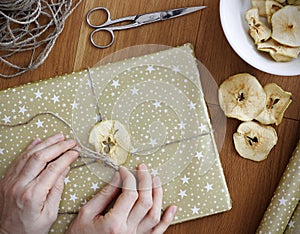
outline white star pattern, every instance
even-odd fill
[[[179,129],[185,129],[186,123],[182,122],[181,122],[177,125],[179,125]]]
[[[66,177],[64,180],[64,184],[67,184],[71,182],[69,178],[70,177]]]
[[[3,119],[2,119],[4,122],[6,124],[12,121],[9,119],[12,117],[8,116],[5,115]]]
[[[204,157],[202,151],[198,152],[196,152],[196,156],[195,157],[199,160]]]
[[[95,191],[99,188],[98,183],[92,183],[92,184],[91,188]]]
[[[179,71],[180,73],[180,70],[178,66],[173,66],[172,72],[173,71],[176,75]]]
[[[146,71],[148,71],[150,73],[153,71],[155,71],[155,68],[154,70],[153,65],[148,65]]]
[[[181,198],[185,197],[186,195],[187,197],[186,190],[181,190],[180,188],[180,192],[178,194]]]
[[[120,87],[119,80],[113,80],[112,82],[112,86],[115,88],[117,88],[119,85]]]
[[[4,148],[0,148],[0,155],[3,155],[4,153]]]
[[[75,101],[71,104],[72,108],[73,109],[78,109],[78,103],[76,103]]]
[[[285,207],[287,200],[283,197],[282,196],[279,200],[279,205],[284,205]]]
[[[197,108],[196,107],[196,103],[190,102],[188,106],[189,106],[190,110]]]
[[[19,107],[19,113],[22,113],[24,115],[27,110],[25,106],[21,107]]]
[[[155,108],[161,107],[161,102],[157,101],[155,101],[153,105],[155,106]]]
[[[135,86],[131,89],[130,90],[132,95],[138,95],[139,88],[138,90]]]
[[[189,183],[189,179],[191,178],[187,177],[186,176],[185,174],[184,177],[181,178],[183,184],[188,184]]]
[[[36,90],[38,91],[33,94],[35,94],[35,98],[38,99],[38,98],[42,98],[42,94],[44,94],[38,90]]]
[[[288,225],[290,229],[296,227],[294,226],[295,222],[293,220],[290,220],[289,224],[288,222]]]
[[[192,214],[198,214],[200,209],[195,206],[192,208],[191,207]]]
[[[207,191],[208,192],[211,190],[213,190],[212,186],[214,185],[212,184],[207,183],[205,187],[204,187]]]
[[[37,125],[37,128],[42,128],[44,123],[44,121],[41,121],[39,118],[38,120],[35,124]]]
[[[74,202],[75,204],[75,202],[78,198],[75,192],[74,194],[70,194],[70,199],[69,200]]]
[[[59,102],[59,96],[56,96],[55,93],[51,99],[52,101],[53,99],[54,104],[57,102]]]
[[[199,128],[202,134],[202,132],[207,132],[207,126],[201,123],[201,126],[200,124]]]
[[[158,169],[151,169],[151,175],[155,176],[159,175]]]
[[[151,146],[153,147],[157,145],[158,144],[156,139],[151,139],[150,142]]]

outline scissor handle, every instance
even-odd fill
[[[96,28],[98,29],[93,30],[90,35],[90,40],[94,47],[102,49],[110,47],[114,42],[115,40],[115,38],[113,30],[108,28]],[[96,33],[100,31],[104,31],[108,32],[111,36],[111,40],[108,44],[104,45],[100,45],[95,42],[93,37],[95,33]]]
[[[110,25],[112,21],[110,17],[111,17],[110,12],[107,8],[103,7],[97,7],[95,8],[94,8],[89,11],[88,12],[86,18],[88,25],[94,28],[103,27]],[[99,25],[91,23],[90,19],[90,15],[96,11],[105,11],[107,16],[107,18],[105,22],[104,23]]]

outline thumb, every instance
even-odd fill
[[[111,182],[104,187],[90,200],[81,208],[79,213],[81,217],[81,218],[85,219],[90,220],[94,219],[94,217],[102,213],[118,194],[120,186],[121,186],[121,177],[119,173],[120,172],[116,172]]]

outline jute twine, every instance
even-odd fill
[[[75,0],[74,2],[71,0],[0,0],[0,65],[6,68],[4,73],[0,73],[0,77],[7,78],[11,78],[19,75],[27,71],[35,69],[45,61],[54,45],[57,38],[63,30],[66,19],[76,8],[83,0]],[[24,58],[21,62],[17,63],[15,58],[21,56]]]

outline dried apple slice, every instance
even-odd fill
[[[299,47],[300,45],[300,12],[297,6],[294,6],[288,5],[279,10],[274,13],[271,19],[272,27],[272,38],[278,42],[285,45],[293,47]]]
[[[266,13],[265,4],[266,0],[251,0],[252,8],[257,8],[258,10],[259,15],[265,17],[266,17]]]
[[[271,150],[276,144],[278,139],[277,134],[274,128],[270,126],[264,126],[252,121],[248,122],[244,122],[239,125],[237,132],[233,134],[234,146],[237,151],[241,157],[249,159],[255,161],[261,161],[266,159]]]
[[[270,83],[265,86],[264,89],[267,96],[267,101],[264,109],[256,118],[256,120],[263,124],[274,124],[279,125],[281,122],[284,115],[284,113],[292,101],[292,94],[289,92],[285,91],[275,83]]]
[[[265,6],[266,16],[268,23],[271,23],[271,18],[274,13],[283,7],[278,1],[266,0],[265,2]]]
[[[254,39],[255,43],[255,44],[265,41],[269,39],[271,35],[271,29],[265,24],[260,20],[258,10],[257,8],[252,8],[245,13],[245,18],[248,23],[249,28],[249,32],[250,36]]]
[[[89,143],[94,145],[97,152],[105,155],[109,155],[114,162],[118,165],[121,165],[125,163],[127,159],[130,154],[131,142],[130,135],[124,125],[122,125],[119,121],[115,120],[107,120],[98,123],[94,126],[90,133],[89,138]]]
[[[261,85],[255,77],[247,73],[241,73],[230,77],[221,84],[219,88],[219,101],[221,109],[222,109],[227,117],[236,118],[243,121],[249,121],[254,119],[264,109],[266,101],[266,95]]]
[[[289,5],[293,5],[300,6],[300,0],[287,0],[287,2]]]
[[[280,62],[285,61],[289,61],[294,58],[297,58],[300,52],[300,47],[291,47],[280,44],[274,40],[272,39],[267,40],[269,41],[258,43],[257,45],[257,49],[261,51],[267,52],[271,53],[270,54],[274,59],[276,61]]]

